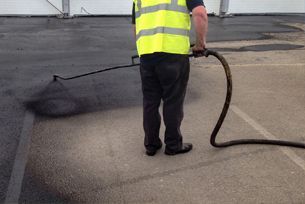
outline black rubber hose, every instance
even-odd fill
[[[305,144],[303,143],[288,141],[277,140],[257,139],[245,139],[233,140],[225,142],[220,143],[216,142],[216,137],[218,133],[227,114],[230,105],[232,94],[232,77],[229,65],[226,60],[222,55],[217,52],[210,50],[206,50],[204,54],[204,56],[209,57],[207,56],[211,55],[217,58],[221,63],[224,69],[226,75],[227,85],[227,92],[225,102],[220,116],[215,127],[214,128],[210,138],[210,144],[213,146],[218,148],[227,147],[235,145],[250,144],[257,144],[276,145],[293,147],[300,148],[305,148]]]
[[[207,57],[211,55],[217,58],[221,63],[224,69],[226,77],[227,83],[227,90],[225,102],[220,116],[215,127],[214,128],[210,138],[210,142],[212,146],[220,148],[223,147],[227,147],[235,145],[250,144],[260,144],[277,145],[294,147],[301,148],[305,148],[305,144],[303,143],[288,141],[277,140],[255,139],[246,139],[234,140],[220,143],[216,142],[216,137],[223,123],[228,111],[230,105],[232,94],[232,77],[229,65],[226,60],[222,55],[215,51],[205,49],[207,50],[192,53],[188,57],[195,57],[195,58],[204,56]],[[113,67],[108,68],[83,74],[71,77],[62,77],[57,75],[53,75],[53,80],[56,81],[57,79],[66,80],[70,80],[82,77],[99,73],[112,70],[137,66],[141,65],[138,63],[134,63],[134,60],[139,56],[132,56],[132,64]]]

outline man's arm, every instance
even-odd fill
[[[206,47],[206,37],[208,29],[208,19],[207,12],[204,6],[196,6],[192,11],[192,18],[196,34],[196,43],[194,47],[193,46],[193,51],[200,51],[205,49]]]

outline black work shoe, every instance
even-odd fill
[[[174,151],[166,148],[165,150],[165,154],[168,155],[173,155],[186,153],[192,150],[193,146],[191,143],[183,143],[181,149],[177,150]]]
[[[155,149],[151,149],[151,150],[146,149],[146,155],[150,156],[154,156],[157,152],[158,150],[162,148],[162,145],[161,145]]]

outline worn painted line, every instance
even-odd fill
[[[233,105],[231,106],[231,110],[245,121],[256,130],[266,138],[270,140],[278,140],[275,136],[268,131],[261,125],[258,123],[248,115],[237,107]],[[296,164],[300,167],[305,171],[305,162],[302,158],[295,154],[292,150],[287,148],[288,147],[283,147],[279,149],[289,158]]]
[[[19,143],[16,154],[14,164],[9,183],[8,189],[6,195],[5,204],[18,203],[18,202],[21,192],[22,185],[25,169],[28,160],[29,148],[30,150],[31,137],[32,129],[35,117],[34,113],[30,112],[31,111],[26,111],[22,129],[20,137]]]

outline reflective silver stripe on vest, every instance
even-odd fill
[[[190,13],[187,7],[185,6],[181,6],[174,3],[170,4],[161,4],[153,6],[146,7],[142,8],[139,8],[139,11],[135,12],[135,17],[137,18],[141,16],[141,14],[145,14],[160,11],[158,10],[174,11],[181,12],[187,14],[189,14]]]
[[[175,28],[165,27],[158,27],[153,29],[149,29],[141,30],[137,35],[136,40],[143,36],[151,36],[159,33],[166,34],[171,34],[185,36],[189,37],[189,35],[190,31],[186,29]]]

